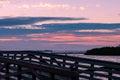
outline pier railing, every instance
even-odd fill
[[[22,77],[24,73],[32,73],[33,78],[40,80],[42,80],[38,77],[43,74],[47,75],[48,74],[43,72],[47,72],[51,75],[49,79],[55,80],[54,79],[57,77],[56,74],[61,76],[65,76],[70,78],[70,80],[104,80],[120,80],[120,63],[111,62],[107,61],[96,60],[92,59],[80,58],[67,56],[61,55],[56,55],[53,53],[44,53],[37,51],[0,51],[0,55],[3,57],[0,57],[1,66],[2,65],[4,64],[6,72],[10,73],[9,72],[8,67],[15,66],[17,66],[18,73],[16,73],[20,75],[17,75],[18,80],[21,80],[19,79],[22,74]],[[1,73],[3,69],[4,70],[5,69],[1,67],[0,70]],[[38,72],[39,74],[41,70],[42,71],[41,74],[38,75]],[[12,64],[11,66],[6,66],[9,65]],[[68,78],[65,80],[69,80]],[[40,67],[39,69],[37,68]],[[32,70],[27,70],[30,69]],[[6,76],[8,76],[7,74]],[[36,76],[37,78],[35,78]]]

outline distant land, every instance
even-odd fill
[[[114,56],[119,55],[120,57],[120,47],[119,46],[117,47],[108,47],[96,48],[89,50],[88,49],[85,53],[85,55],[104,55],[102,56],[107,55]]]

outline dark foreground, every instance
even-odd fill
[[[120,63],[110,62],[106,61],[102,61],[98,60],[81,58],[67,56],[61,55],[56,55],[53,53],[45,53],[37,51],[0,51],[0,80],[104,80],[120,80]]]

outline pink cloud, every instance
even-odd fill
[[[23,40],[23,39],[15,37],[9,37],[7,38],[0,38],[0,42],[4,42],[13,41],[18,41]]]
[[[120,35],[113,35],[115,34],[111,35],[88,35],[78,36],[71,34],[64,34],[66,33],[58,34],[50,34],[46,33],[48,34],[31,34],[26,36],[30,38],[30,40],[38,41],[42,41],[40,40],[52,42],[55,44],[70,44],[85,45],[101,45],[105,46],[110,45],[114,45],[119,44],[120,39]]]

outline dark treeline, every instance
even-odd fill
[[[103,47],[101,48],[96,48],[86,51],[85,55],[114,55],[112,56],[116,55],[120,55],[120,47]]]

